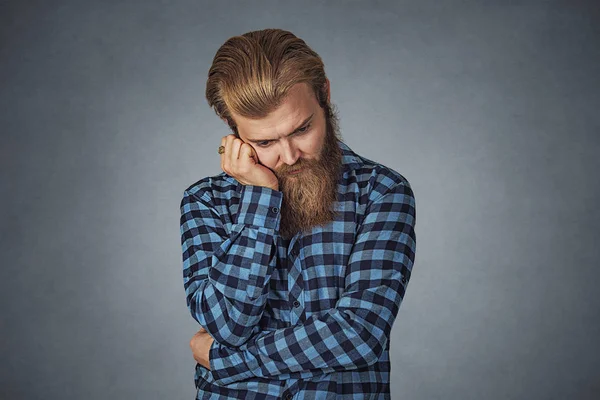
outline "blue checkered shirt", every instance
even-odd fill
[[[243,185],[225,173],[200,180],[185,190],[181,205],[181,233],[184,285],[188,307],[193,317],[215,339],[209,353],[210,370],[197,363],[195,378],[198,399],[390,399],[390,333],[410,278],[416,250],[415,221],[415,199],[408,181],[394,170],[355,154],[344,142],[337,141],[343,153],[343,171],[338,184],[338,200],[334,204],[338,214],[334,221],[285,241],[279,234],[282,192],[259,186]]]

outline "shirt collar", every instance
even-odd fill
[[[354,169],[360,166],[361,164],[360,156],[359,156],[350,149],[349,146],[344,143],[338,139],[338,145],[342,152],[342,163],[344,172]]]

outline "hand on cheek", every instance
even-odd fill
[[[221,145],[226,149],[221,155],[221,169],[228,174],[244,185],[251,185],[267,187],[275,190],[279,190],[279,185],[278,180],[274,173],[268,168],[260,164],[257,154],[253,147],[249,144],[238,138],[235,135],[231,134],[222,138]]]

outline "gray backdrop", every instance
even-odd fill
[[[217,147],[228,129],[208,107],[204,98],[205,78],[216,49],[230,36],[268,27],[283,27],[299,35],[322,56],[332,85],[332,100],[339,108],[343,138],[354,151],[399,171],[411,182],[417,199],[417,254],[412,280],[392,332],[392,398],[399,399],[591,399],[600,394],[598,267],[600,258],[599,231],[600,36],[598,2],[566,1],[401,1],[259,2],[226,1],[0,1],[1,256],[0,398],[10,399],[193,399],[193,360],[187,343],[198,327],[186,309],[181,270],[179,204],[184,188],[202,177],[220,173]]]

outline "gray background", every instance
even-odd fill
[[[186,308],[181,272],[179,204],[184,188],[202,177],[220,173],[217,145],[228,131],[203,100],[206,75],[216,49],[230,36],[268,27],[283,27],[295,33],[322,55],[332,86],[332,100],[339,108],[343,138],[354,151],[399,171],[410,181],[416,194],[418,249],[412,280],[392,332],[392,399],[591,399],[600,394],[598,267],[600,258],[599,231],[600,35],[598,6],[592,2],[418,1],[248,2],[141,1],[0,1],[1,256],[0,397],[4,399],[193,399],[193,360],[187,343],[197,328]]]

